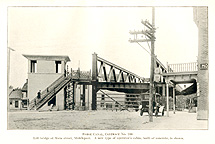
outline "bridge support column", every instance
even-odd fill
[[[92,110],[97,110],[97,91],[96,82],[93,82],[92,87]]]
[[[85,85],[83,85],[83,97],[82,106],[85,107]]]
[[[76,83],[74,82],[72,83],[73,87],[72,85],[73,89],[72,101],[73,99],[72,104],[72,110],[76,109],[75,108],[75,103],[76,99],[75,101],[76,93]]]
[[[97,110],[97,76],[98,72],[97,67],[97,55],[95,52],[92,57],[92,110]]]
[[[164,104],[165,92],[165,84],[162,84],[162,104]]]
[[[165,89],[165,84],[162,84],[162,100],[161,98],[162,102],[161,100],[162,104],[163,105],[165,106],[165,92],[166,94]]]
[[[173,114],[175,114],[176,101],[175,100],[175,85],[173,88]]]
[[[167,117],[169,117],[169,85],[167,81],[166,86],[166,96],[167,94],[166,99],[167,97],[166,101],[166,105],[167,113]]]

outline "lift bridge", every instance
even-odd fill
[[[103,91],[103,90],[107,90],[119,92],[122,92],[126,94],[134,94],[139,95],[144,93],[148,93],[149,89],[149,78],[141,77],[121,67],[102,58],[98,56],[95,52],[92,56],[92,71],[82,71],[78,70],[76,71],[72,70],[61,76],[50,85],[46,89],[41,92],[41,97],[39,100],[36,96],[29,104],[29,109],[33,109],[38,110],[40,109],[47,103],[61,90],[66,88],[66,94],[67,100],[65,101],[75,104],[75,97],[74,93],[75,89],[75,83],[86,85],[92,85],[92,110],[96,110],[98,105],[97,98],[97,92],[100,91],[106,96],[116,103],[122,106],[122,107],[126,107],[126,105],[121,103]],[[168,71],[173,70],[169,66],[169,70],[165,68],[163,64],[156,58],[156,67],[159,67],[164,75],[168,77]],[[165,84],[165,77],[161,77],[161,82],[155,83],[155,91],[161,94],[162,92],[158,89]],[[135,98],[135,104],[137,107],[137,102],[140,98],[140,96]],[[85,97],[83,97],[83,101],[85,101]],[[74,104],[73,107],[74,110]]]

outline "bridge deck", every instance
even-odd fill
[[[149,83],[122,83],[114,82],[116,83],[112,82],[98,82],[97,84],[97,88],[100,89],[105,89],[115,91],[129,93],[143,93],[148,91],[149,89]]]
[[[183,75],[197,75],[198,71],[189,71],[185,72],[175,72],[163,73],[163,76],[173,76],[176,75],[174,76]]]

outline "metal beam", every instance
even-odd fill
[[[111,66],[108,76],[107,82],[110,82],[111,80],[114,67]]]
[[[129,31],[129,33],[134,35],[135,34],[143,34],[152,33],[154,31],[148,30],[144,30],[146,31],[140,30],[142,31],[137,31],[133,30],[135,31]]]
[[[112,66],[116,69],[123,71],[123,72],[134,76],[143,80],[144,80],[144,78],[137,75],[125,69],[110,62],[104,59],[97,56],[97,60],[106,64],[110,66]]]
[[[92,110],[96,110],[97,108],[97,96],[96,98],[97,94],[97,74],[98,76],[97,67],[97,57],[98,57],[96,53],[94,53],[92,59]]]
[[[142,89],[149,90],[149,84],[147,83],[124,83],[114,82],[116,83],[112,82],[98,82],[97,85],[97,89],[107,89],[105,88],[112,89],[129,89],[127,90],[132,89],[140,89],[140,90]]]
[[[187,75],[197,75],[198,71],[193,71],[191,72],[175,72],[167,73],[163,73],[163,76],[173,76],[176,75],[174,76]]]
[[[76,98],[76,83],[74,82],[72,83],[73,91],[73,96],[72,101],[73,99],[72,106],[72,110],[76,109],[75,108]]]
[[[167,68],[163,65],[157,57],[155,57],[156,59],[156,64],[157,62],[159,66],[160,65],[162,69],[164,69],[167,73]]]
[[[115,70],[113,66],[112,74],[113,72],[114,81],[117,82],[117,80]]]
[[[131,40],[131,39],[128,41],[132,43],[137,42],[151,42],[153,40],[147,39],[139,39]]]
[[[97,61],[98,57],[96,53],[95,52],[92,56],[92,81],[96,81],[97,79],[98,72],[97,69]]]
[[[167,113],[167,117],[169,117],[169,85],[167,81],[166,86],[166,93],[167,97],[166,98],[168,99],[166,99]]]
[[[103,69],[105,81],[109,80],[107,78],[106,68],[104,62],[103,64]]]
[[[147,21],[143,21],[142,19],[141,23],[151,30],[153,31],[153,29],[155,33],[155,31],[154,24],[151,24]]]
[[[138,34],[142,34],[146,35],[149,39],[154,38],[155,40],[155,36],[153,35],[153,31],[148,30],[142,31],[144,30],[140,31],[129,31],[129,33],[136,36]],[[135,39],[136,39],[136,38],[135,37]]]
[[[82,106],[86,107],[84,106],[86,106],[85,101],[86,97],[85,99],[85,85],[83,85],[83,99]]]
[[[176,106],[175,103],[176,105],[175,100],[175,85],[173,88],[173,114],[175,114],[175,108]]]
[[[122,74],[122,71],[120,71],[117,77],[117,82],[120,82]],[[123,79],[122,77],[122,80],[124,83]]]

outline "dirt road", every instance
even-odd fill
[[[204,120],[196,120],[196,113],[180,112],[176,112],[176,114],[170,113],[169,117],[163,116],[153,117],[153,122],[148,123],[148,114],[145,112],[143,117],[139,117],[139,112],[117,111],[63,111],[45,112],[41,112],[24,111],[20,112],[8,112],[8,129],[15,129],[38,130],[81,130],[137,130],[158,129],[156,130],[163,129],[171,129],[176,130],[181,129],[185,130],[186,129],[207,129],[208,122]]]

